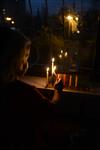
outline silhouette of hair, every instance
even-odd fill
[[[18,30],[16,29],[14,30],[10,28],[6,27],[0,27],[0,83],[4,83],[4,82],[6,83],[11,81],[15,79],[16,79],[17,76],[21,75],[20,67],[21,63],[21,59],[23,58],[25,52],[24,48],[27,46],[31,47],[30,46],[31,42],[30,41],[27,37]]]

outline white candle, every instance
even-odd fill
[[[55,58],[52,58],[52,64],[51,69],[52,67],[51,71],[53,72],[51,72],[53,76],[54,70],[54,64]]]
[[[53,70],[53,74],[55,74],[56,68],[56,66],[54,64]]]

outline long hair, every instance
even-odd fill
[[[11,29],[6,27],[0,27],[0,84],[3,83],[8,83],[13,80],[16,79],[17,76],[21,75],[22,69],[20,72],[20,66],[21,60],[24,54],[24,50],[25,46],[31,45],[30,44],[30,40],[23,35],[20,31]]]

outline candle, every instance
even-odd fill
[[[54,72],[54,64],[55,58],[52,58],[52,64],[51,69],[52,67],[51,71],[53,71],[51,73],[53,76]]]
[[[53,74],[57,74],[55,73],[56,69],[56,66],[54,64],[53,70]]]
[[[63,78],[64,86],[66,86],[66,74],[64,74]]]
[[[47,82],[48,84],[49,74],[49,69],[51,68],[47,67],[46,72]]]
[[[69,87],[71,87],[72,83],[72,75],[70,75],[69,78]]]
[[[76,75],[75,78],[75,89],[77,87],[78,83],[78,75]]]

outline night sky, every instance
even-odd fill
[[[49,14],[57,13],[60,8],[62,4],[62,0],[48,0],[48,8]],[[45,0],[31,0],[33,14],[34,16],[37,12],[37,8],[41,9],[40,10],[40,12],[43,7],[45,2]],[[81,7],[81,0],[65,0],[65,6],[68,5],[66,6],[71,7],[74,2],[76,4],[76,8],[78,12],[79,11]],[[84,9],[88,9],[90,5],[89,1],[91,0],[83,0],[83,7]],[[28,9],[29,7],[29,6],[27,2],[29,1],[27,0],[26,0],[27,6]]]

